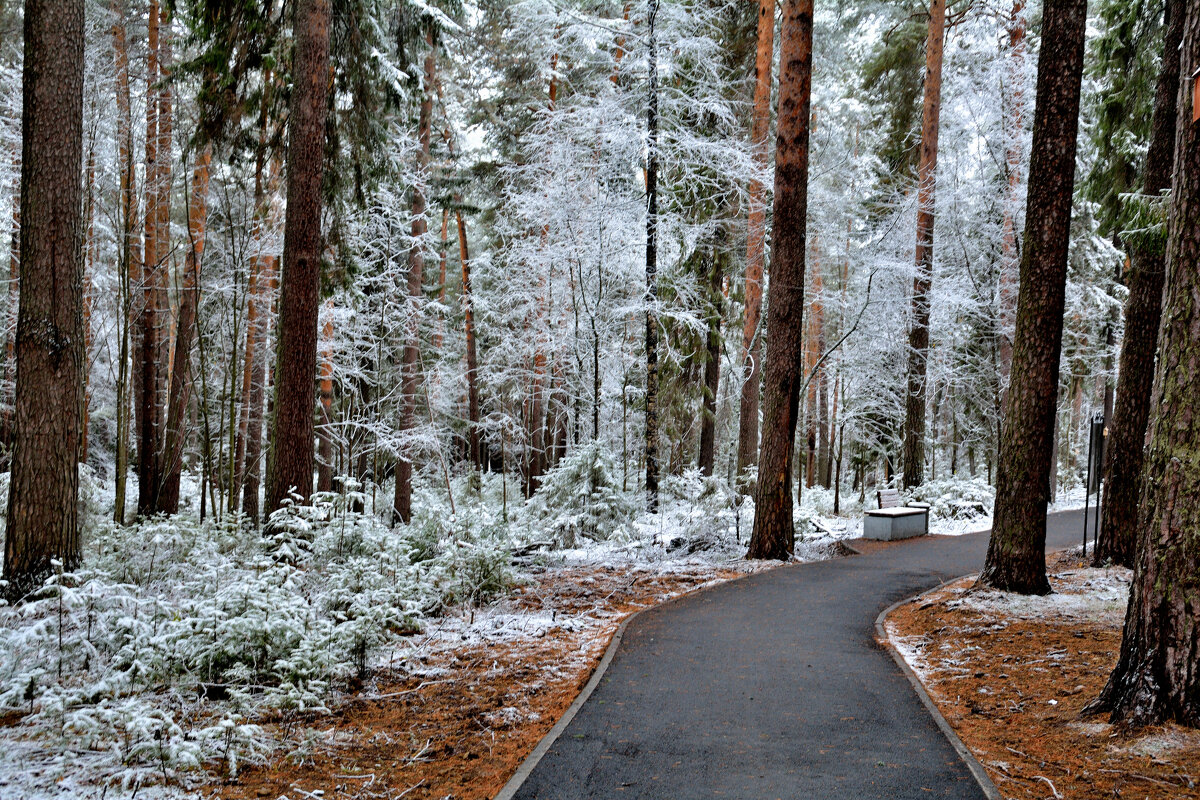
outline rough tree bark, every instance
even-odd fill
[[[1135,557],[1139,481],[1143,460],[1160,320],[1166,249],[1163,242],[1147,241],[1135,236],[1128,240],[1129,264],[1127,283],[1129,294],[1125,308],[1125,333],[1122,345],[1114,411],[1109,425],[1110,434],[1105,451],[1104,473],[1106,480],[1102,501],[1100,533],[1095,554],[1096,564],[1108,561],[1132,568]],[[1147,159],[1143,190],[1145,198],[1157,198],[1170,187],[1176,136],[1177,99],[1180,81],[1179,47],[1182,39],[1185,7],[1184,0],[1166,0],[1164,52],[1157,86],[1151,138]]]
[[[183,455],[187,432],[187,415],[191,398],[192,377],[191,352],[196,329],[199,302],[201,267],[206,235],[207,201],[212,151],[210,143],[201,152],[193,169],[188,209],[188,230],[189,244],[185,259],[185,272],[180,290],[179,307],[167,410],[167,420],[163,451],[163,484],[157,498],[159,512],[173,514],[178,513]]]
[[[758,463],[761,348],[759,344],[766,239],[765,186],[755,177],[749,184],[747,256],[745,280],[745,306],[743,326],[744,378],[740,401],[738,455],[738,474]],[[773,47],[775,28],[775,0],[759,0],[755,68],[755,83],[751,137],[752,156],[756,169],[765,172],[769,162],[770,148],[769,137],[771,110]]]
[[[84,43],[84,5],[82,0],[27,0],[24,11],[24,78],[23,82],[20,265],[21,295],[16,335],[16,425],[7,512],[4,560],[5,594],[12,601],[37,588],[59,562],[64,570],[77,568],[81,556],[78,523],[78,463],[85,354],[83,350],[82,199]]]
[[[723,295],[721,290],[724,277],[724,261],[726,257],[722,236],[711,254],[711,260],[708,291],[708,329],[706,339],[706,359],[704,367],[704,379],[698,465],[700,472],[706,476],[711,476],[715,465],[716,423],[717,400],[719,391],[721,343],[721,325],[723,317]]]
[[[159,429],[156,400],[158,367],[156,274],[165,256],[159,252],[158,215],[160,170],[158,163],[158,116],[159,112],[158,93],[160,42],[159,28],[160,17],[158,0],[152,0],[149,7],[146,74],[147,86],[145,156],[145,212],[142,268],[137,278],[135,289],[138,293],[136,334],[137,350],[135,376],[135,420],[137,428],[138,482],[138,515],[143,516],[153,514],[157,505],[155,495],[160,483],[157,465],[159,450]]]
[[[775,239],[768,316],[763,399],[763,436],[756,496],[756,513],[747,557],[786,560],[794,550],[794,527],[790,491],[803,353],[803,316],[806,246],[807,189],[809,166],[809,120],[811,103],[813,0],[789,0],[784,9],[781,38],[779,103],[773,215]]]
[[[282,506],[292,490],[305,499],[312,493],[314,452],[313,437],[317,336],[322,252],[321,197],[329,72],[330,0],[300,0],[295,4],[293,28],[296,41],[286,163],[287,198],[276,358],[276,392],[264,511],[269,514]]]
[[[1194,589],[1200,570],[1200,464],[1200,417],[1196,413],[1196,398],[1200,391],[1200,230],[1200,124],[1194,105],[1200,99],[1188,79],[1177,94],[1179,105],[1167,257],[1167,280],[1153,396],[1151,439],[1142,476],[1142,505],[1139,515],[1137,557],[1119,661],[1100,697],[1091,706],[1090,711],[1110,711],[1112,721],[1137,727],[1171,721],[1200,727],[1200,597]],[[1200,75],[1200,0],[1188,0],[1180,61],[1181,76]]]
[[[1039,63],[1030,171],[1011,382],[1005,401],[999,456],[994,526],[980,582],[994,588],[1028,594],[1046,594],[1050,589],[1045,572],[1045,530],[1059,373],[1071,208],[1074,180],[1087,0],[1055,0],[1046,4],[1043,19],[1043,43]]]
[[[125,522],[130,426],[130,391],[136,384],[130,372],[131,335],[137,323],[137,314],[133,291],[140,281],[142,269],[140,244],[136,236],[137,203],[134,182],[131,100],[127,33],[124,22],[126,7],[122,0],[113,0],[112,7],[114,21],[110,31],[113,39],[117,113],[117,138],[120,178],[120,239],[118,274],[122,304],[122,321],[116,392],[116,434],[114,519],[119,525]]]
[[[420,306],[423,301],[424,244],[421,240],[427,231],[427,222],[425,218],[426,202],[423,186],[419,183],[413,188],[412,211],[412,235],[415,241],[409,257],[408,293],[410,304],[409,317],[403,354],[401,415],[400,428],[401,432],[411,431],[416,425],[417,394],[419,379],[419,326]],[[418,133],[420,148],[418,152],[418,172],[424,177],[428,170],[430,155],[432,106],[436,83],[436,53],[433,37],[433,22],[429,20],[426,34],[427,52],[424,64],[424,90],[419,112]],[[393,506],[394,522],[408,524],[411,519],[412,474],[413,466],[410,452],[402,452],[396,467],[396,478]]]
[[[249,411],[247,419],[246,451],[242,484],[242,511],[256,522],[260,515],[259,492],[261,483],[264,415],[264,403],[269,383],[265,346],[270,335],[272,321],[277,304],[273,299],[277,296],[279,284],[278,259],[276,255],[265,255],[261,257],[258,279],[260,297],[255,340],[255,353],[250,354],[252,359],[250,388],[248,399]]]
[[[468,419],[469,423],[468,436],[469,451],[473,469],[478,473],[482,467],[482,458],[479,432],[480,412],[477,367],[478,368],[474,327],[473,304],[469,249],[465,225],[461,210],[456,209],[455,213],[462,278],[462,301],[464,316],[464,330],[466,351],[468,398]]]
[[[657,195],[658,147],[658,88],[656,20],[659,0],[651,0],[648,23],[649,73],[647,104],[647,149],[646,182],[647,206],[646,231],[646,295],[645,341],[647,364],[647,379],[645,399],[645,456],[647,507],[650,512],[657,512],[659,467],[658,440],[658,335],[657,304],[658,297],[657,276],[657,230],[658,218]]]
[[[909,358],[907,374],[906,415],[904,430],[903,479],[905,488],[919,485],[924,482],[926,421],[927,367],[929,345],[930,297],[933,269],[933,250],[935,211],[935,197],[945,21],[945,0],[929,0],[929,29],[926,47],[926,63],[921,148],[918,169],[918,205],[915,255],[916,273],[913,284],[912,321],[909,333]]]
[[[322,329],[322,344],[320,358],[319,389],[319,409],[321,426],[317,431],[318,446],[317,485],[317,492],[329,492],[333,490],[332,438],[330,430],[332,423],[333,380],[332,350],[334,333],[332,297],[326,304],[326,319]]]

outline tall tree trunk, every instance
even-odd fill
[[[1137,537],[1138,482],[1142,468],[1154,373],[1154,361],[1160,323],[1165,254],[1160,242],[1148,242],[1134,236],[1126,243],[1129,249],[1128,296],[1125,308],[1125,333],[1121,351],[1114,411],[1109,423],[1110,435],[1106,444],[1104,470],[1107,481],[1102,500],[1100,532],[1095,555],[1097,564],[1106,561],[1133,567]],[[1185,0],[1166,0],[1164,53],[1157,86],[1151,139],[1147,159],[1143,191],[1146,199],[1157,198],[1170,187],[1176,135],[1177,100],[1180,81],[1179,46],[1183,35]]]
[[[73,571],[81,561],[78,522],[78,465],[84,365],[82,314],[82,179],[84,50],[84,5],[82,0],[27,0],[24,11],[24,67],[22,121],[21,231],[20,238],[21,297],[16,336],[16,426],[8,499],[4,560],[5,594],[10,601],[25,596],[57,568]]]
[[[259,287],[262,256],[256,254],[250,258],[247,285],[247,303],[242,382],[234,460],[234,479],[229,505],[230,512],[235,513],[239,510],[241,494],[245,481],[245,465],[251,408],[252,384],[257,353],[261,346],[260,335],[260,291]]]
[[[277,270],[277,256],[264,254],[260,259],[259,286],[265,284],[267,288],[264,296],[260,298],[255,340],[255,353],[251,354],[253,360],[248,401],[249,411],[247,420],[246,451],[242,489],[242,510],[252,520],[257,521],[260,514],[259,497],[262,469],[262,439],[264,419],[264,402],[268,396],[268,371],[265,347],[270,335],[271,321],[275,316],[277,304],[272,299],[271,308],[267,307],[268,300],[277,297],[279,282]]]
[[[86,178],[87,186],[85,198],[86,211],[85,242],[85,259],[82,290],[84,343],[83,374],[82,378],[84,395],[81,413],[79,462],[86,463],[88,458],[89,428],[89,411],[91,398],[89,368],[89,357],[93,342],[92,313],[92,276],[97,258],[98,247],[95,232],[95,141],[93,136],[88,138],[90,143],[87,159]]]
[[[317,492],[329,492],[333,490],[332,440],[331,428],[332,422],[333,380],[332,349],[334,332],[332,299],[326,303],[326,319],[322,329],[322,342],[319,381],[319,402],[320,426],[317,431],[318,446],[317,485]]]
[[[275,402],[265,504],[267,514],[279,509],[292,490],[307,499],[313,488],[313,438],[317,337],[322,253],[321,198],[329,68],[330,0],[298,0],[294,8],[293,28],[296,39],[286,165],[287,197],[277,343]]]
[[[192,373],[191,352],[197,324],[202,259],[205,245],[207,216],[207,200],[212,150],[209,143],[203,148],[193,169],[188,208],[188,230],[189,244],[185,259],[185,272],[180,290],[179,313],[176,330],[164,446],[163,483],[158,499],[158,511],[169,514],[178,513],[180,494],[180,482],[187,431],[187,417],[191,403]]]
[[[646,232],[646,306],[645,339],[647,366],[647,380],[645,398],[645,456],[647,507],[652,514],[658,510],[659,451],[658,394],[657,244],[658,98],[656,18],[660,0],[651,0],[648,23],[649,62],[648,66],[649,80],[647,100],[647,149],[646,183],[647,205]]]
[[[438,302],[444,309],[446,300],[447,279],[448,241],[450,208],[447,206],[442,208],[442,219],[440,231],[439,248]],[[442,352],[445,330],[445,323],[444,316],[439,315],[437,326],[433,335],[433,352],[438,353]]]
[[[116,388],[116,429],[114,520],[123,525],[125,518],[129,448],[130,389],[136,386],[136,376],[132,381],[130,368],[131,334],[137,323],[136,305],[132,293],[142,277],[141,250],[136,236],[137,196],[134,187],[134,173],[128,43],[124,20],[127,9],[123,0],[112,0],[113,21],[111,32],[113,40],[117,112],[117,136],[120,182],[120,235],[118,273],[121,302],[120,344]]]
[[[247,286],[246,327],[240,406],[234,456],[234,477],[228,509],[236,514],[240,504],[249,515],[249,508],[239,501],[244,497],[247,477],[247,459],[250,447],[251,420],[257,416],[258,420],[253,431],[254,438],[261,441],[262,382],[264,373],[267,321],[268,283],[270,279],[265,270],[268,255],[263,251],[268,232],[276,226],[278,221],[273,213],[278,189],[279,161],[277,157],[270,158],[269,174],[267,168],[267,129],[268,95],[274,79],[269,74],[264,82],[268,88],[263,97],[259,117],[259,144],[255,157],[254,218],[252,222],[252,252],[249,258]],[[254,489],[253,519],[257,522],[258,483],[256,479]],[[251,410],[257,396],[257,414]],[[254,385],[257,380],[259,390],[256,396]]]
[[[157,373],[159,364],[157,348],[158,310],[156,303],[157,272],[165,261],[165,254],[159,252],[160,238],[158,233],[160,193],[158,187],[161,175],[158,163],[160,139],[158,132],[158,93],[160,42],[160,12],[158,0],[151,0],[149,8],[146,77],[147,81],[145,157],[145,213],[142,269],[137,282],[139,295],[137,333],[138,353],[137,357],[135,406],[138,435],[138,515],[143,516],[153,514],[157,506],[155,493],[159,485],[158,454],[158,420],[156,414]]]
[[[821,441],[827,424],[824,419],[824,369],[820,364],[824,348],[823,280],[821,276],[817,236],[813,235],[813,293],[811,302],[807,342],[808,356],[804,376],[808,383],[808,394],[806,408],[808,427],[806,434],[807,456],[805,467],[804,486],[809,489],[819,482],[821,459]]]
[[[723,237],[712,251],[708,291],[708,327],[707,336],[698,466],[701,473],[706,476],[712,476],[715,462],[717,398],[719,391],[721,344],[721,325],[723,317],[723,295],[721,290],[724,277],[724,261],[726,257]]]
[[[170,81],[173,53],[168,10],[160,9],[158,70],[159,76],[157,97],[158,109],[156,131],[157,139],[156,215],[155,233],[158,238],[156,249],[158,262],[153,272],[154,340],[155,381],[154,388],[154,414],[156,454],[154,464],[157,485],[153,486],[152,498],[157,508],[166,468],[165,440],[168,388],[172,365],[171,342],[171,311],[168,291],[172,265],[170,235],[170,205],[173,180],[173,86]]]
[[[929,29],[926,47],[926,63],[921,148],[918,169],[918,204],[915,261],[917,270],[913,285],[912,308],[912,321],[909,333],[909,360],[907,374],[906,415],[904,431],[903,478],[905,488],[916,486],[924,482],[926,419],[927,370],[929,344],[930,298],[933,270],[936,170],[937,165],[945,19],[945,0],[929,0]]]
[[[19,308],[20,256],[20,213],[21,194],[20,190],[21,162],[20,145],[18,145],[13,164],[15,179],[12,197],[12,218],[10,232],[10,253],[6,311],[4,319],[5,333],[4,392],[3,444],[6,452],[4,467],[10,466],[15,422],[15,396],[10,394],[15,387],[17,317]]]
[[[471,281],[469,249],[465,225],[461,210],[455,211],[462,279],[462,298],[467,369],[466,377],[468,389],[468,419],[469,423],[468,438],[470,456],[474,470],[478,473],[482,467],[482,458],[479,433],[480,415],[478,380],[478,367],[474,326],[472,285]]]
[[[811,104],[813,0],[790,0],[785,7],[781,33],[780,84],[773,215],[775,236],[763,394],[763,438],[756,495],[756,513],[747,557],[786,560],[794,550],[794,526],[790,491],[803,353],[803,323],[809,159],[809,121]]]
[[[424,89],[419,113],[418,134],[420,148],[418,154],[418,171],[421,176],[413,190],[412,209],[412,234],[415,241],[409,255],[408,293],[410,306],[403,356],[400,429],[402,433],[412,431],[416,425],[417,392],[419,381],[419,343],[421,306],[423,302],[424,236],[427,231],[425,190],[422,182],[427,179],[430,151],[432,105],[436,82],[436,51],[433,36],[433,22],[429,19],[425,36],[428,49],[424,64]],[[413,472],[412,447],[406,444],[397,462],[393,506],[393,523],[409,524],[411,517],[412,476]]]
[[[998,291],[999,318],[998,343],[1000,384],[1002,396],[1007,389],[1012,363],[1012,337],[1015,320],[1020,265],[1017,220],[1024,159],[1021,145],[1026,112],[1025,95],[1025,70],[1027,21],[1025,12],[1026,0],[1013,0],[1012,10],[1006,25],[1008,38],[1006,78],[1002,93],[1002,118],[1006,175],[1002,232],[1002,247]]]
[[[1139,514],[1136,564],[1118,664],[1092,710],[1109,710],[1113,721],[1138,726],[1173,721],[1200,727],[1200,597],[1193,588],[1200,569],[1200,469],[1200,418],[1196,413],[1196,398],[1200,392],[1200,303],[1200,225],[1200,125],[1195,104],[1200,100],[1188,79],[1180,89],[1167,258],[1167,285],[1156,375],[1153,387],[1151,437],[1142,477],[1142,504]],[[1200,76],[1200,0],[1188,0],[1179,73],[1184,76]]]
[[[739,412],[738,473],[758,463],[759,404],[761,365],[759,338],[765,258],[766,219],[765,214],[765,187],[756,176],[749,183],[747,256],[745,282],[745,308],[743,326],[744,375]],[[755,83],[751,137],[752,157],[756,169],[765,172],[769,162],[770,147],[769,138],[771,108],[773,47],[775,28],[775,0],[759,0],[755,68]]]
[[[1058,385],[1068,251],[1086,20],[1086,0],[1058,0],[1046,4],[1043,19],[1043,41],[1039,64],[1032,153],[1011,382],[1005,401],[1000,447],[994,525],[981,582],[994,588],[1028,594],[1046,594],[1050,589],[1045,572],[1046,508]]]

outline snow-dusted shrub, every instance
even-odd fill
[[[0,606],[0,710],[24,714],[23,728],[54,751],[105,753],[110,780],[128,785],[179,778],[183,772],[218,763],[229,776],[275,745],[249,720],[267,710],[324,711],[333,686],[369,671],[381,649],[420,629],[423,618],[457,602],[482,603],[515,583],[504,527],[470,509],[457,521],[447,518],[431,555],[418,557],[425,545],[418,525],[391,529],[372,515],[354,512],[353,496],[321,493],[307,505],[291,504],[274,514],[263,533],[232,517],[225,523],[182,516],[154,518],[126,528],[93,518],[87,532],[83,566],[77,572],[54,575],[20,607]]]
[[[551,532],[560,546],[575,547],[581,538],[597,541],[608,539],[630,521],[635,513],[635,504],[630,494],[622,490],[615,460],[611,453],[598,442],[593,441],[579,447],[570,453],[545,475],[542,483],[527,507],[528,514]]]
[[[689,551],[738,548],[735,504],[739,498],[724,480],[716,477],[705,477],[698,469],[689,468],[680,475],[665,475],[660,486],[660,508],[658,526],[663,532],[659,538],[667,546],[686,546]]]
[[[982,477],[948,477],[929,481],[906,492],[906,500],[929,503],[931,518],[944,519],[970,519],[990,513],[994,505],[995,497],[994,488]]]

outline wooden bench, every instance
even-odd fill
[[[864,511],[863,538],[890,541],[928,534],[928,504],[916,504],[901,507],[899,491],[895,489],[885,489],[877,492],[878,509]]]

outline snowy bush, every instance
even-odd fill
[[[105,753],[110,780],[129,786],[178,779],[187,771],[217,764],[231,778],[246,763],[262,759],[274,745],[250,719],[272,709],[285,713],[324,712],[334,687],[371,670],[381,649],[420,629],[423,619],[454,603],[481,603],[508,590],[515,581],[504,527],[471,510],[458,520],[445,519],[428,542],[434,510],[427,510],[425,524],[390,529],[372,515],[354,512],[353,495],[319,494],[307,505],[290,504],[273,515],[262,534],[234,517],[224,523],[181,516],[154,518],[126,528],[93,519],[86,532],[83,566],[77,572],[56,574],[19,607],[0,606],[0,711],[20,713],[28,735],[46,742],[52,751]]]
[[[547,473],[527,510],[530,517],[541,522],[553,535],[560,546],[575,547],[581,539],[601,541],[609,538],[635,515],[635,504],[630,494],[622,490],[614,458],[600,443],[594,441],[580,446],[564,458]]]
[[[907,500],[929,503],[931,517],[935,519],[971,519],[989,514],[994,506],[995,496],[994,488],[982,477],[950,477],[929,481],[906,492]]]

